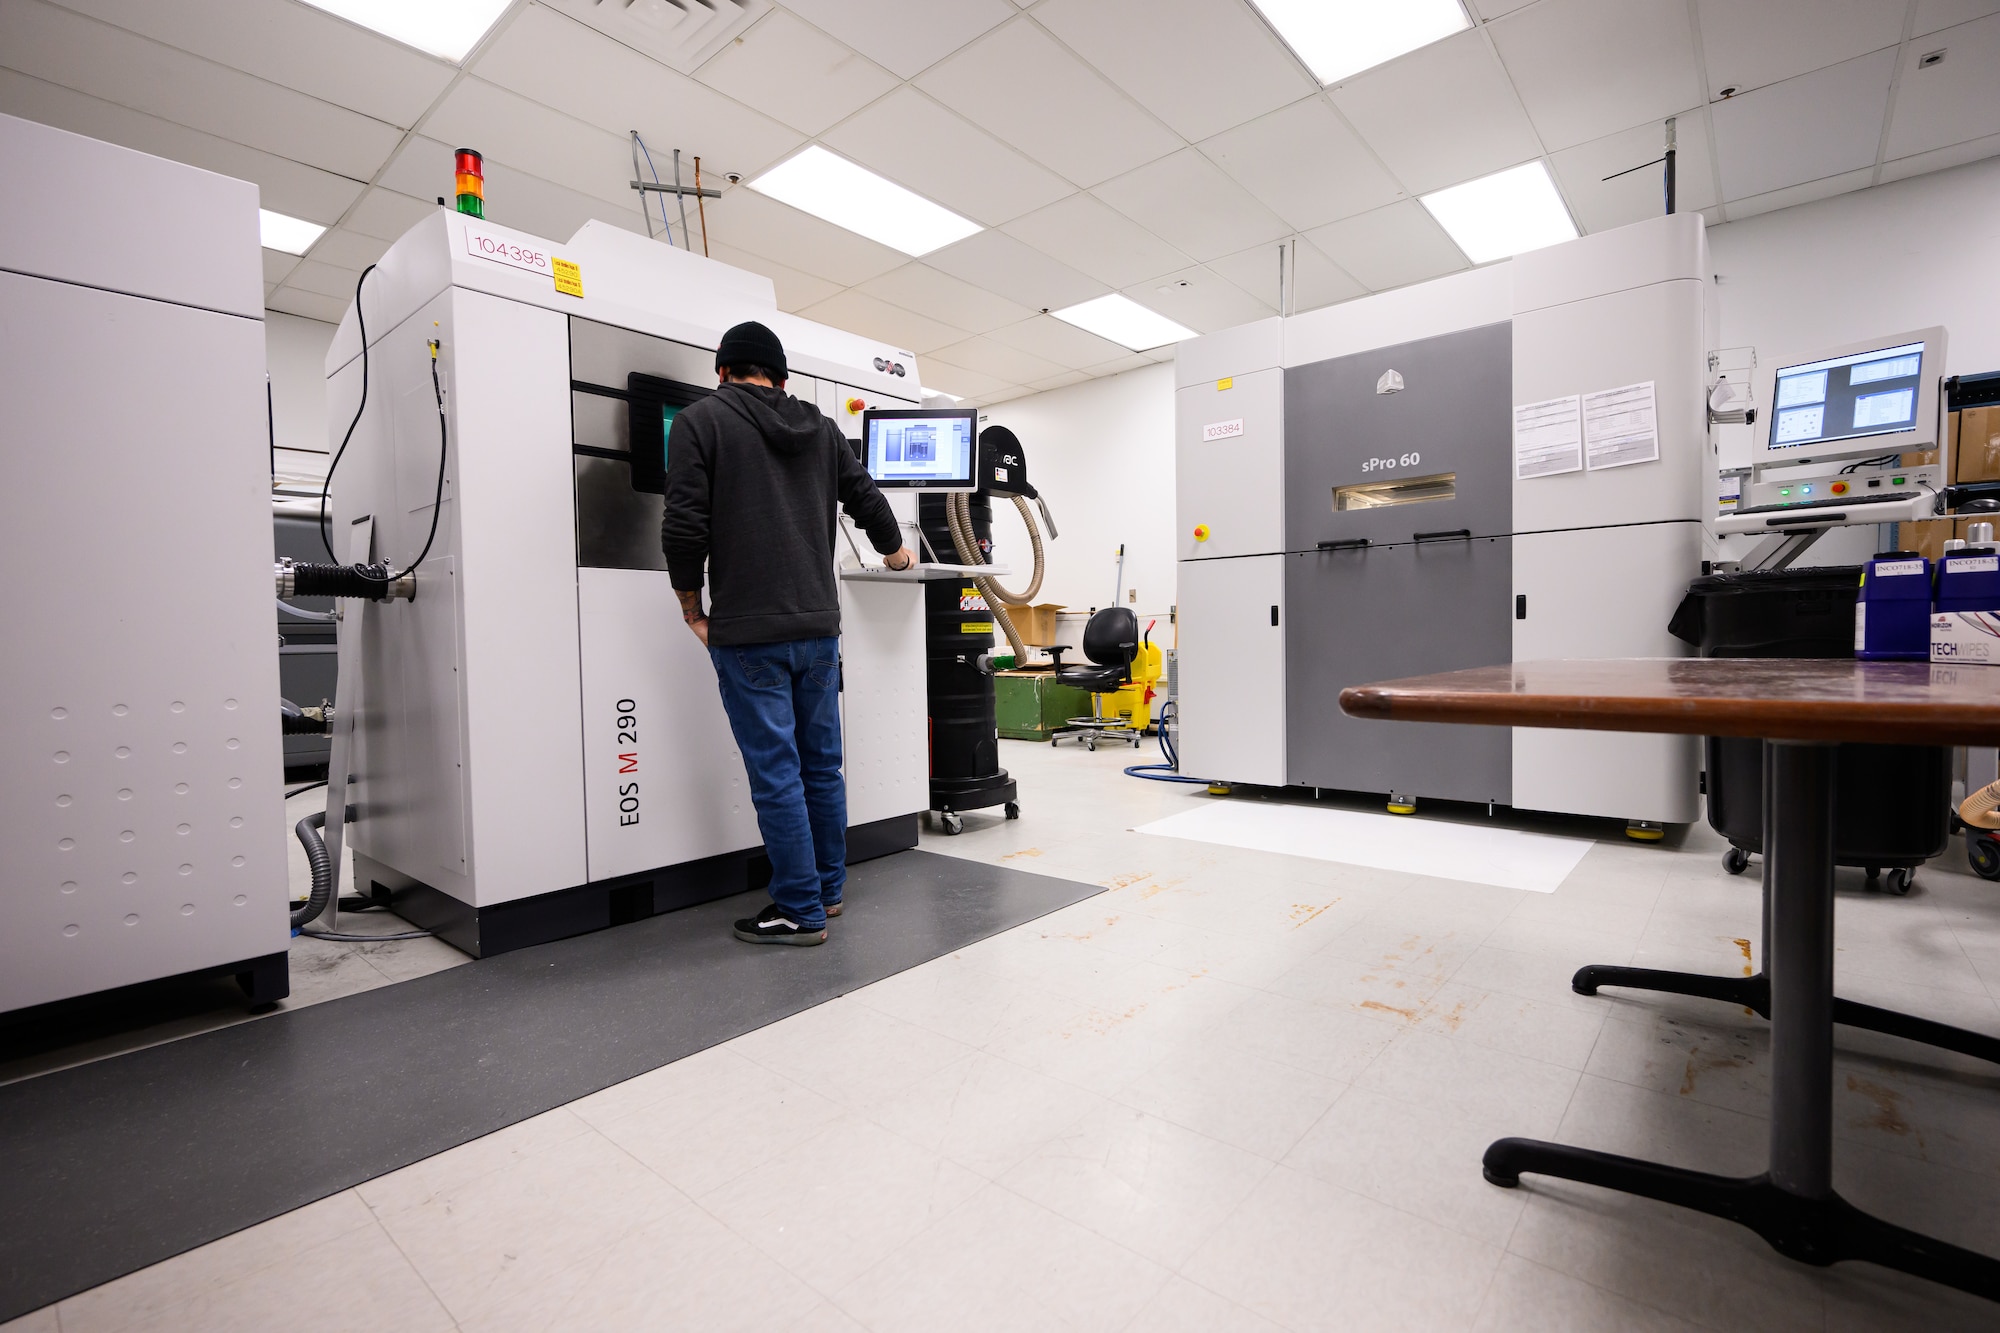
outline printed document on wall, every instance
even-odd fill
[[[1583,467],[1582,434],[1577,395],[1514,406],[1515,480],[1524,480],[1578,471]]]
[[[1587,465],[1592,471],[1659,460],[1659,445],[1654,382],[1650,381],[1582,395]]]

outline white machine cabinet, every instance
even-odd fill
[[[183,973],[235,973],[259,1002],[287,994],[287,883],[266,424],[257,187],[5,115],[0,117],[0,433],[0,561],[12,574],[0,592],[5,687],[0,718],[0,1012]],[[133,231],[132,200],[145,200],[143,234]]]
[[[481,956],[751,888],[763,862],[755,812],[707,655],[682,623],[659,543],[666,435],[674,412],[715,387],[713,347],[731,324],[760,319],[783,338],[793,373],[788,388],[855,433],[861,417],[847,403],[912,407],[920,392],[908,355],[777,311],[769,280],[597,222],[561,245],[442,209],[393,244],[361,291],[369,342],[367,407],[332,486],[335,531],[372,521],[374,558],[402,566],[417,556],[431,524],[440,445],[429,341],[436,339],[449,436],[439,531],[412,601],[347,607],[362,617],[349,834],[358,884],[391,892],[403,914]],[[850,861],[912,846],[927,799],[922,587],[841,582]],[[337,443],[361,396],[360,323],[350,308],[328,355],[330,425]],[[584,296],[557,291],[549,259],[578,265]]]
[[[1372,791],[1628,819],[1637,827],[1697,818],[1697,747],[1684,739],[1380,723],[1344,717],[1334,703],[1340,689],[1369,680],[1535,658],[1682,655],[1665,625],[1710,547],[1705,365],[1716,319],[1701,217],[1681,214],[1632,225],[1406,289],[1183,342],[1177,349],[1177,455],[1182,757],[1186,773],[1220,780]],[[1512,437],[1514,405],[1628,389],[1653,405],[1653,437],[1618,464],[1579,445],[1572,470],[1520,476]]]

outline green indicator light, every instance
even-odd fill
[[[1786,497],[1790,496],[1792,492],[1790,487],[1781,488],[1780,495]]]
[[[1892,478],[1891,484],[1895,486],[1901,486],[1906,484],[1906,478],[1902,476],[1897,476]]]

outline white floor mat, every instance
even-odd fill
[[[1593,845],[1591,840],[1417,818],[1275,803],[1227,800],[1138,827],[1136,832],[1552,894]]]

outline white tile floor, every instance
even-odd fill
[[[1129,755],[1004,746],[1024,790],[1020,823],[975,819],[959,839],[926,838],[930,850],[1106,884],[1106,894],[596,1095],[38,1312],[6,1330],[327,1329],[1274,1329],[1993,1329],[1996,1307],[1864,1266],[1807,1270],[1734,1226],[1622,1196],[1536,1179],[1515,1192],[1484,1184],[1477,1160],[1496,1135],[1540,1135],[1724,1171],[1754,1173],[1765,1161],[1766,1044],[1762,1022],[1715,1003],[1624,993],[1586,1000],[1567,989],[1572,970],[1588,960],[1741,971],[1758,921],[1756,877],[1729,878],[1704,827],[1669,847],[1629,845],[1608,826],[1537,826],[1604,837],[1552,896],[1138,835],[1127,830],[1209,797],[1121,776]],[[1952,1241],[2000,1254],[2000,1074],[1981,1064],[1842,1030],[1837,1075],[1838,1187],[1858,1205]],[[2000,888],[1971,878],[1960,859],[1925,868],[1911,898],[1883,899],[1842,881],[1839,971],[1842,992],[2000,1034]]]

